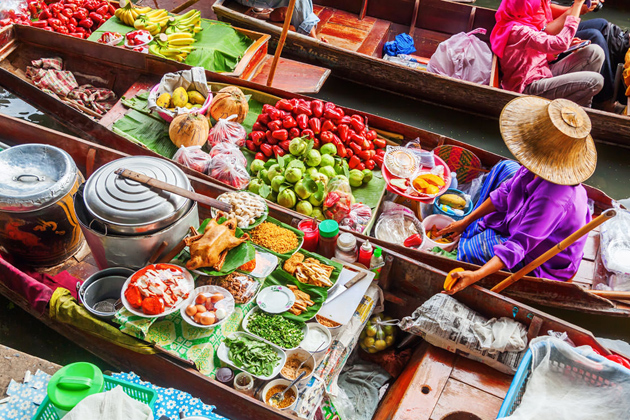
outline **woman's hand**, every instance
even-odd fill
[[[570,45],[571,47],[575,45],[577,45],[583,42],[583,40],[579,38],[575,37],[574,37],[571,42]]]
[[[481,279],[481,276],[477,269],[477,271],[466,271],[452,272],[450,277],[456,280],[450,290],[441,292],[447,294],[452,295],[473,284]]]
[[[572,6],[568,9],[569,15],[576,16],[574,17],[579,17],[582,13],[583,9],[586,10],[584,6],[584,4],[585,0],[575,0]]]
[[[452,233],[454,237],[460,236],[470,223],[469,223],[465,217],[463,220],[455,221],[444,228],[437,233],[438,236],[444,236]]]
[[[593,12],[597,7],[599,3],[603,3],[605,1],[603,0],[591,0],[591,4],[590,8],[587,9],[585,4],[582,8],[582,14]]]

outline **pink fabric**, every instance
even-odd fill
[[[548,55],[561,53],[568,49],[577,30],[580,19],[573,16],[567,16],[564,27],[558,35],[554,36],[528,26],[520,25],[513,26],[500,63],[503,74],[502,85],[504,89],[516,92],[522,93],[526,86],[538,80],[553,77],[548,62]]]
[[[0,280],[9,288],[28,300],[32,307],[41,313],[45,312],[49,301],[54,291],[59,287],[67,288],[76,299],[76,284],[79,280],[65,271],[53,277],[45,274],[37,273],[30,275],[20,270],[0,256]]]
[[[508,43],[513,26],[518,25],[523,25],[537,30],[541,30],[545,27],[547,23],[553,20],[549,0],[503,0],[495,15],[496,23],[491,34],[490,39],[493,52],[500,58],[503,57],[505,48]]]

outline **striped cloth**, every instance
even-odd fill
[[[477,224],[483,219],[478,219],[470,225],[467,228],[462,234],[460,240],[457,253],[457,260],[479,265],[483,265],[495,256],[494,250],[494,246],[506,242],[507,238],[501,236],[495,231],[491,229],[482,230]],[[491,192],[498,188],[501,183],[513,177],[516,172],[520,167],[518,163],[508,160],[504,160],[494,166],[484,181],[480,193],[480,197],[475,205],[474,209],[478,208],[481,204],[487,200]],[[520,269],[521,264],[513,268]]]

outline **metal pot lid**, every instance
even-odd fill
[[[41,144],[27,144],[12,147],[0,153],[0,210],[16,212],[37,210],[52,204],[67,194],[72,188],[76,180],[77,168],[71,156],[63,150],[53,146]]]
[[[135,228],[153,224],[153,231],[167,227],[175,221],[186,211],[190,204],[190,199],[167,192],[153,189],[145,185],[119,176],[114,173],[119,168],[129,169],[188,190],[192,189],[190,183],[184,173],[173,164],[163,159],[144,156],[134,156],[116,160],[102,167],[91,176],[86,183],[84,191],[84,200],[87,210],[98,220],[108,225],[109,229],[123,233],[128,233]]]

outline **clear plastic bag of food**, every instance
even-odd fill
[[[615,290],[630,290],[630,211],[623,209],[617,202],[613,202],[613,207],[617,214],[614,218],[603,224],[601,229],[600,246],[601,259],[605,268],[611,273],[608,276],[608,285]]]
[[[212,159],[210,171],[210,176],[237,189],[244,189],[250,183],[250,176],[247,171],[246,167],[238,156],[232,155],[221,155]]]
[[[422,238],[424,234],[424,229],[422,224],[411,209],[402,205],[391,202],[385,202],[383,205],[383,210],[377,222],[374,233],[377,239],[401,245],[407,238],[417,234]]]
[[[255,259],[246,263],[237,269],[241,271],[245,272],[251,276],[258,278],[265,278],[274,271],[278,264],[278,257],[270,253],[257,249],[256,248]]]
[[[333,177],[328,183],[325,190],[325,197],[323,203],[323,208],[324,214],[327,219],[333,219],[340,223],[345,218],[349,216],[351,208],[355,201],[349,182],[344,178],[338,177]]]
[[[175,154],[172,159],[179,163],[180,163],[189,168],[205,174],[210,167],[212,159],[210,155],[202,150],[200,145],[186,147],[182,145]]]
[[[221,143],[230,143],[240,147],[244,147],[247,135],[245,128],[240,124],[232,120],[237,119],[237,115],[233,115],[225,119],[219,119],[209,132],[208,144],[213,147]]]
[[[210,151],[210,156],[213,158],[220,155],[232,155],[237,156],[240,161],[241,161],[243,166],[247,166],[247,160],[238,146],[232,143],[219,143],[214,146]]]
[[[0,19],[4,19],[9,18],[14,20],[17,19],[28,19],[30,14],[28,10],[28,4],[27,0],[4,0],[0,2]]]
[[[235,304],[247,304],[257,293],[261,283],[251,276],[243,273],[234,272],[225,276],[213,278],[213,284],[224,288],[230,292],[234,298]]]
[[[372,212],[370,207],[362,203],[356,203],[351,205],[350,210],[347,216],[340,222],[340,226],[345,227],[355,232],[362,233],[369,222],[372,216]]]
[[[386,349],[394,344],[398,328],[397,329],[398,320],[394,320],[382,313],[373,315],[367,323],[360,335],[359,342],[360,347],[365,351],[369,353],[376,353]]]

